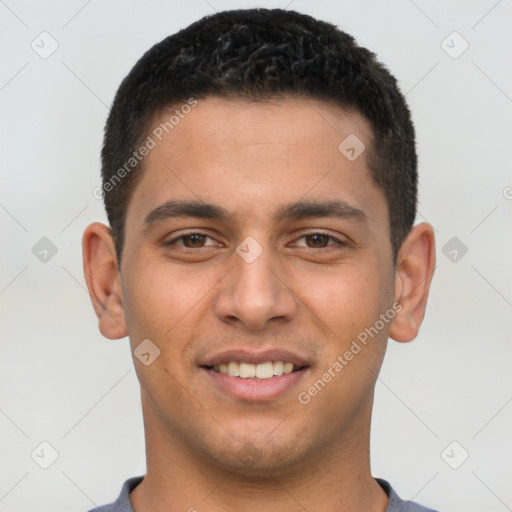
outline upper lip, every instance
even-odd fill
[[[268,349],[256,351],[247,349],[232,349],[220,352],[210,357],[206,357],[200,362],[199,366],[213,366],[232,361],[243,363],[258,364],[270,361],[276,361],[291,362],[297,367],[308,366],[309,364],[306,358],[292,351],[281,349]]]

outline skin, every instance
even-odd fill
[[[369,437],[375,382],[384,357],[388,336],[402,343],[414,339],[422,322],[435,262],[433,229],[426,223],[415,225],[401,248],[395,266],[390,242],[388,207],[382,190],[375,185],[368,171],[365,152],[352,163],[337,148],[349,134],[355,134],[370,150],[372,133],[369,125],[361,115],[314,100],[285,98],[264,103],[205,98],[149,153],[144,162],[145,171],[129,202],[121,270],[117,265],[114,245],[107,227],[97,222],[87,227],[83,239],[84,272],[102,334],[113,340],[129,335],[132,351],[146,338],[160,349],[160,356],[148,367],[133,357],[140,385],[146,438],[147,476],[129,497],[136,512],[174,510],[243,511],[386,511],[388,498],[370,474]],[[268,401],[243,401],[219,390],[198,365],[205,358],[228,348],[282,348],[299,351],[309,362],[299,384]],[[297,400],[297,393],[309,389],[365,329],[374,324],[396,301],[402,310],[305,406]],[[365,223],[351,218],[318,217],[276,222],[273,216],[278,207],[301,199],[321,202],[338,199],[365,213]],[[222,206],[233,216],[227,221],[191,217],[163,219],[145,231],[142,223],[149,212],[170,199],[198,200]],[[263,252],[250,264],[235,251],[246,237],[254,237]],[[193,229],[207,236],[183,239],[168,243]],[[242,459],[249,450],[256,454],[251,465]],[[155,119],[155,125],[169,118],[168,112]],[[311,236],[321,230],[334,238]]]

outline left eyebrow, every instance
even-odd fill
[[[330,217],[353,221],[363,224],[368,224],[368,218],[365,212],[352,206],[345,202],[340,200],[320,201],[300,201],[286,205],[279,208],[274,217],[275,222],[279,222],[283,220],[300,220],[309,218]]]

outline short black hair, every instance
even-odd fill
[[[102,188],[105,207],[120,266],[123,247],[126,212],[131,195],[143,172],[143,147],[148,138],[150,124],[157,114],[167,108],[209,97],[261,100],[295,96],[301,98],[322,100],[360,113],[369,121],[373,134],[372,146],[365,152],[372,179],[383,191],[388,205],[391,243],[395,261],[399,249],[415,221],[417,198],[417,161],[414,130],[409,109],[393,75],[377,59],[374,53],[358,45],[354,38],[334,25],[294,11],[260,8],[224,11],[205,17],[156,44],[144,54],[120,84],[106,123],[102,153]]]

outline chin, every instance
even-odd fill
[[[254,478],[265,480],[275,475],[288,473],[307,457],[307,453],[312,452],[313,446],[309,451],[304,444],[304,437],[300,438],[302,442],[298,443],[298,437],[296,433],[286,438],[282,436],[278,439],[270,439],[267,433],[259,436],[247,431],[246,436],[238,438],[235,442],[232,438],[225,439],[226,443],[222,448],[218,444],[218,438],[216,446],[209,446],[206,450],[215,464],[238,475],[248,477],[254,482]]]

